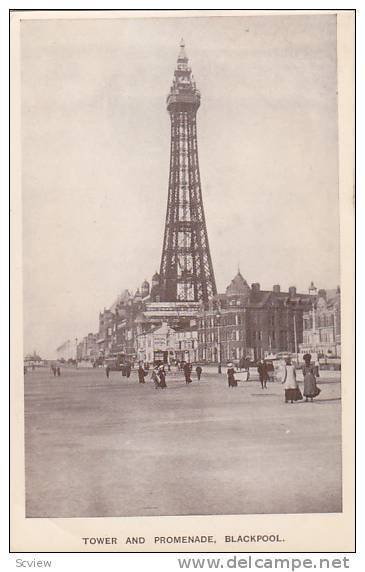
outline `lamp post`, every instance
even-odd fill
[[[75,341],[75,358],[76,368],[77,366],[77,349],[78,343],[78,339],[76,336]]]
[[[299,363],[298,360],[298,351],[297,334],[296,316],[295,311],[294,314],[293,318],[294,326],[294,342],[295,346],[296,360],[297,364]]]
[[[221,314],[219,313],[218,312],[216,316],[217,324],[217,345],[218,355],[217,353],[218,359],[218,372],[220,375],[221,371],[221,348],[220,329],[220,322]]]

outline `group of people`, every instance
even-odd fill
[[[315,379],[319,376],[318,366],[311,364],[311,354],[306,354],[303,356],[304,362],[304,366],[302,367],[303,377],[303,395],[300,389],[296,376],[296,368],[292,363],[290,358],[287,359],[283,373],[284,378],[282,382],[285,392],[285,403],[292,403],[295,401],[302,400],[304,396],[306,402],[318,396],[320,392]],[[267,366],[264,361],[260,361],[257,368],[262,389],[267,389],[267,381],[271,380],[270,370]],[[233,363],[228,363],[227,369],[228,387],[230,388],[237,387],[237,380],[235,376],[236,372]]]
[[[302,368],[304,384],[302,393],[299,387],[296,374],[296,368],[292,363],[290,357],[286,361],[285,366],[282,371],[282,383],[284,386],[285,404],[304,399],[308,401],[318,396],[320,392],[315,379],[319,376],[318,366],[311,364],[311,354],[306,354],[303,356],[304,364]],[[151,380],[154,384],[156,389],[164,389],[167,387],[165,365],[159,362],[152,370]],[[257,369],[262,389],[267,389],[267,382],[274,379],[274,368],[269,366],[263,359],[258,364]],[[227,368],[228,388],[238,387],[236,375],[236,370],[233,363],[228,363]],[[186,385],[192,383],[192,375],[193,365],[188,362],[181,362],[179,369],[183,371]],[[140,362],[137,372],[139,383],[143,384],[149,373],[149,368]],[[122,369],[122,375],[128,378],[131,372],[131,364],[125,364]],[[200,380],[202,373],[202,367],[198,364],[195,369],[197,379]],[[60,375],[59,368],[51,367],[55,374]],[[106,374],[108,378],[110,369],[108,365],[106,368]]]
[[[61,376],[61,369],[59,365],[51,364],[51,372],[52,372],[54,376]]]
[[[162,363],[154,367],[151,375],[151,379],[154,383],[156,389],[163,389],[167,387],[166,382],[166,376],[165,367]],[[184,373],[185,381],[186,385],[192,383],[192,363],[184,362],[181,367]],[[137,371],[139,383],[145,383],[145,379],[149,372],[149,370],[144,367],[142,363],[140,363]],[[195,369],[198,381],[200,380],[202,372],[202,367],[198,364]]]
[[[296,376],[296,369],[289,358],[286,361],[284,380],[282,381],[285,391],[285,403],[292,403],[295,401],[302,400],[304,395],[306,402],[311,401],[313,402],[313,398],[318,396],[321,390],[317,387],[316,379],[318,372],[317,367],[311,364],[311,354],[306,354],[303,356],[304,362],[304,366],[302,367],[303,377],[303,395],[300,389]]]
[[[185,362],[182,367],[184,374],[186,384],[188,384],[192,382],[192,378],[191,377],[193,365],[191,363]],[[202,372],[202,367],[198,364],[195,369],[198,381],[199,380],[200,380]]]
[[[166,381],[166,375],[165,370],[163,365],[160,365],[155,367],[152,371],[151,379],[155,385],[155,389],[165,389],[167,388]]]
[[[129,378],[132,370],[132,367],[130,363],[128,362],[124,363],[120,366],[120,368],[121,372],[123,377],[125,377]],[[110,372],[112,369],[108,363],[105,368],[106,377],[109,378]]]
[[[273,376],[274,370],[273,366],[270,367],[263,359],[259,363],[257,368],[262,389],[267,389],[267,382],[271,380],[273,380]]]

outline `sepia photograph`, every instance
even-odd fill
[[[216,11],[212,14],[192,10],[179,13],[140,13],[38,12],[17,15],[18,109],[19,249],[21,253],[22,373],[18,396],[22,404],[24,483],[24,520],[147,517],[181,517],[257,515],[323,515],[343,518],[344,504],[344,396],[353,407],[353,380],[343,373],[343,273],[340,187],[339,42],[338,13],[252,13]],[[160,535],[156,528],[152,540],[157,550],[182,548],[173,533]],[[224,533],[225,550],[246,549],[242,526],[239,534]],[[201,545],[216,542],[197,533],[187,542]],[[78,550],[89,550],[90,539]]]

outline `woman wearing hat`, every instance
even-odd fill
[[[305,364],[302,369],[303,373],[304,381],[304,388],[303,393],[305,397],[307,403],[309,398],[313,401],[313,398],[319,395],[320,391],[316,384],[316,375],[315,366],[311,366],[311,354],[305,354],[303,357]]]
[[[235,370],[233,365],[232,363],[228,363],[227,367],[228,387],[237,387],[237,381],[235,378],[234,373],[235,375]]]
[[[295,366],[291,364],[291,360],[289,357],[286,361],[284,378],[283,382],[285,390],[285,403],[297,401],[303,399],[303,397],[299,388],[298,383],[296,379],[296,373]]]

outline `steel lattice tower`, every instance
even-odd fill
[[[209,246],[203,206],[198,157],[196,115],[200,102],[200,93],[197,89],[186,55],[184,42],[182,39],[172,85],[167,100],[167,109],[170,114],[171,127],[170,169],[166,221],[160,270],[160,285],[161,301],[202,301],[206,303],[210,297],[216,294],[216,286]]]

